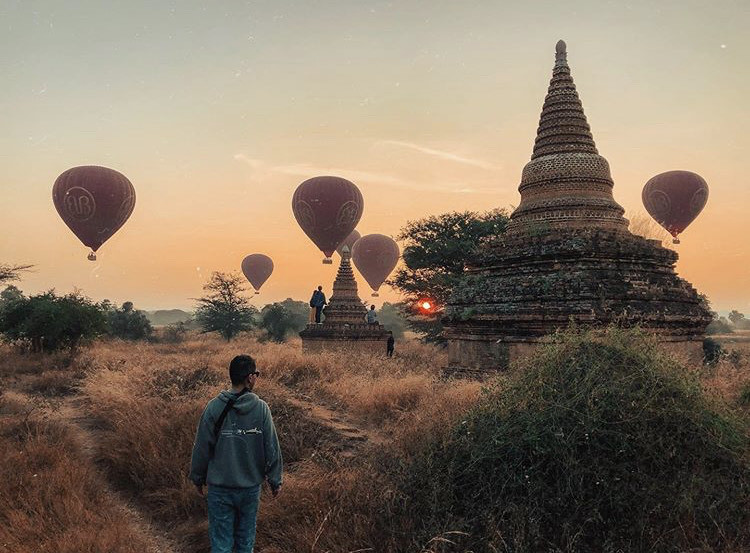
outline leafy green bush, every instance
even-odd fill
[[[133,302],[124,302],[120,308],[109,308],[106,310],[108,333],[114,337],[126,340],[144,340],[149,338],[153,331],[151,324],[145,312],[134,309]]]
[[[287,298],[286,300],[264,306],[260,313],[260,327],[265,330],[268,336],[272,341],[279,342],[284,342],[288,335],[304,329],[308,321],[310,308],[305,302],[297,301]]]
[[[106,331],[106,322],[104,314],[99,306],[81,294],[75,293],[59,296],[52,291],[28,297],[23,296],[15,297],[12,301],[4,302],[0,311],[0,332],[9,340],[28,345],[33,352],[50,351],[67,348],[75,348],[83,342],[95,338]]]
[[[539,352],[508,382],[489,387],[480,403],[442,442],[433,444],[406,469],[402,484],[402,509],[414,523],[403,532],[413,537],[408,550],[417,550],[436,536],[447,536],[430,544],[431,551],[520,552],[594,552],[737,551],[750,549],[750,450],[745,426],[718,411],[703,395],[697,379],[663,353],[653,341],[636,331],[609,329],[603,336],[569,330]]]

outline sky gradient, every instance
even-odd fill
[[[682,235],[677,272],[710,298],[714,308],[750,311],[750,251],[746,222],[750,188],[745,182],[750,164],[750,70],[750,4],[746,1],[613,2],[573,0],[567,2],[327,1],[176,2],[4,1],[0,5],[0,87],[1,155],[0,262],[36,265],[18,286],[28,293],[79,288],[94,299],[131,300],[141,309],[190,308],[211,271],[237,271],[245,254],[266,253],[277,267],[255,302],[257,306],[289,297],[305,300],[319,283],[329,292],[337,268],[320,264],[321,254],[295,223],[290,200],[297,185],[313,175],[332,174],[352,180],[364,194],[365,209],[358,231],[395,235],[407,221],[453,210],[482,210],[518,205],[520,173],[530,156],[559,38],[566,40],[569,64],[600,154],[611,163],[615,198],[631,216],[642,214],[641,189],[650,176],[676,168],[702,175],[711,188],[706,209]],[[137,201],[131,220],[101,248],[98,262],[87,262],[85,249],[59,218],[50,198],[55,177],[72,166],[104,165],[124,173],[136,187]],[[379,301],[399,299],[386,286]],[[360,297],[369,298],[367,284],[360,278]]]

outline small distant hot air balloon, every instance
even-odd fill
[[[349,251],[351,252],[354,244],[361,236],[357,230],[353,230],[337,248],[336,250],[339,255],[342,255],[342,251],[345,246],[348,247]]]
[[[296,220],[305,233],[326,256],[322,263],[332,264],[331,256],[336,249],[354,229],[362,215],[364,202],[361,192],[354,184],[343,178],[332,176],[321,176],[309,179],[300,184],[293,195],[292,207]]]
[[[270,276],[272,274],[274,266],[271,258],[263,254],[251,254],[244,258],[241,265],[242,271],[255,290],[255,294],[259,294],[260,289]]]
[[[687,227],[698,215],[706,204],[708,196],[708,186],[704,179],[697,174],[687,171],[676,170],[659,174],[651,178],[644,187],[642,193],[643,204],[650,215],[673,236],[673,243],[679,244],[678,234],[684,231]]]
[[[381,234],[370,234],[362,237],[355,242],[352,253],[352,258],[357,269],[363,276],[373,290],[373,296],[377,297],[379,288],[396,266],[400,255],[399,247],[393,239]]]
[[[80,166],[69,169],[61,174],[54,183],[52,192],[54,204],[61,218],[83,244],[92,249],[87,258],[92,261],[96,260],[95,252],[127,221],[133,210],[135,203],[135,190],[130,181],[122,174],[112,169],[98,166]]]

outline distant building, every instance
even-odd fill
[[[690,352],[699,352],[710,314],[693,287],[675,274],[676,253],[653,241],[631,234],[623,210],[612,197],[613,182],[607,160],[599,155],[568,66],[565,42],[558,43],[553,74],[544,103],[531,160],[524,168],[520,185],[521,202],[511,217],[506,233],[479,251],[447,305],[444,321],[451,368],[470,370],[506,368],[512,360],[524,354],[558,328],[567,326],[571,320],[584,325],[606,324],[617,321],[628,326],[638,325],[657,334],[663,341]]]
[[[380,324],[367,324],[365,318],[367,309],[358,295],[357,285],[351,265],[349,248],[345,246],[341,253],[341,261],[329,303],[324,312],[325,319],[322,324],[311,323],[300,332],[304,351],[309,352],[337,349],[358,350],[386,354],[387,338],[392,334]]]

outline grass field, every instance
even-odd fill
[[[20,355],[5,345],[0,353],[0,470],[5,483],[0,494],[0,552],[53,552],[208,551],[205,504],[186,478],[196,423],[207,401],[228,385],[226,366],[234,355],[247,352],[256,358],[261,375],[255,391],[270,404],[282,443],[286,472],[283,493],[276,501],[265,492],[259,516],[257,550],[263,553],[408,551],[410,521],[398,514],[399,490],[396,482],[400,471],[427,444],[439,442],[480,397],[482,385],[475,381],[441,379],[440,369],[447,362],[441,349],[415,342],[403,342],[392,360],[378,355],[329,353],[311,356],[303,355],[299,340],[284,344],[260,343],[249,337],[227,343],[209,336],[192,336],[185,343],[171,345],[101,341],[75,355]],[[722,338],[727,353],[715,367],[700,369],[703,386],[725,407],[743,416],[750,415],[750,343]],[[422,546],[424,551],[439,550],[450,539],[448,534]]]

